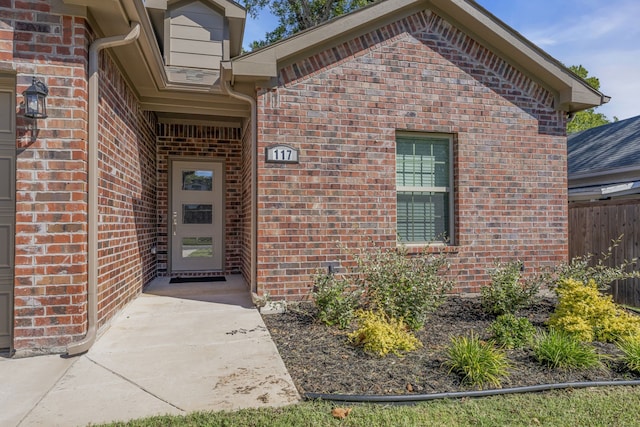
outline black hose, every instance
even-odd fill
[[[336,394],[314,393],[304,393],[304,400],[322,400],[338,402],[365,403],[416,403],[426,401],[441,399],[453,399],[469,397],[482,397],[496,395],[546,391],[558,389],[570,389],[594,387],[615,386],[640,386],[640,380],[629,380],[625,381],[605,381],[583,382],[564,383],[546,384],[499,389],[456,392],[449,392],[426,394],[384,395],[356,395]]]

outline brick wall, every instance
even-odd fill
[[[242,202],[242,209],[240,214],[242,226],[241,261],[241,272],[247,283],[250,284],[252,291],[256,285],[251,283],[251,237],[252,233],[251,226],[252,208],[251,201],[251,188],[252,183],[251,178],[252,161],[254,155],[251,151],[251,144],[254,127],[249,120],[245,124],[243,133],[242,146],[242,161],[241,170],[242,194],[241,198]]]
[[[65,345],[84,334],[86,314],[86,186],[86,116],[87,94],[86,74],[89,33],[83,20],[48,14],[48,3],[0,2],[0,58],[12,62],[18,72],[17,103],[23,103],[21,94],[30,84],[34,74],[49,86],[48,109],[49,118],[38,122],[39,130],[34,139],[20,107],[17,117],[17,192],[14,344],[17,354],[26,354],[61,351]]]
[[[151,249],[156,246],[157,221],[156,214],[156,164],[155,143],[156,120],[154,114],[142,110],[135,95],[110,57],[107,50],[102,50],[100,57],[99,149],[99,188],[98,263],[99,267],[98,306],[99,325],[103,324],[141,292],[143,287],[156,276],[156,260]]]
[[[87,310],[87,166],[88,46],[93,37],[90,29],[83,19],[49,14],[48,2],[8,2],[6,8],[0,3],[0,15],[3,19],[0,40],[13,39],[11,48],[4,42],[0,43],[0,56],[12,60],[18,72],[18,94],[27,88],[33,74],[49,86],[47,102],[49,118],[38,122],[39,132],[33,136],[28,123],[18,111],[18,131],[15,308],[14,346],[17,355],[62,352],[68,344],[83,337],[86,332]],[[155,257],[150,252],[156,242],[155,117],[141,110],[136,98],[107,53],[103,51],[100,58],[99,150],[99,261],[99,325],[104,324],[128,302],[156,275]],[[13,33],[11,38],[4,37],[9,30]]]
[[[158,217],[158,275],[168,275],[168,199],[169,159],[214,160],[224,160],[225,168],[225,250],[224,273],[237,273],[241,271],[243,219],[242,199],[243,195],[243,177],[241,157],[242,148],[240,127],[227,127],[162,123],[158,127],[157,147]],[[204,271],[197,274],[206,274]]]
[[[486,272],[496,260],[523,259],[528,270],[567,259],[566,152],[563,114],[554,110],[552,94],[430,11],[425,11],[281,69],[279,86],[259,92],[259,254],[258,285],[260,293],[266,292],[277,298],[302,298],[311,290],[311,274],[318,268],[347,258],[337,246],[338,241],[354,250],[372,243],[387,247],[396,247],[395,131],[443,132],[454,136],[455,245],[447,249],[458,291],[476,291],[489,280]],[[300,165],[265,164],[264,147],[276,143],[286,143],[300,150]]]

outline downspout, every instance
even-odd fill
[[[102,49],[129,44],[137,39],[140,34],[140,24],[134,21],[131,25],[130,31],[124,35],[108,37],[96,40],[90,45],[88,68],[89,72],[88,93],[88,141],[87,145],[88,179],[87,189],[88,199],[87,238],[88,242],[87,263],[88,274],[87,291],[87,332],[83,339],[68,345],[66,356],[74,356],[88,351],[95,341],[96,337],[98,318],[98,303],[97,296],[98,274],[98,184],[99,173],[98,168],[98,134],[99,80],[99,53]]]
[[[257,171],[258,167],[257,138],[257,105],[256,101],[252,96],[238,92],[231,88],[230,84],[224,76],[224,64],[221,64],[221,86],[223,93],[231,97],[248,103],[250,107],[251,131],[251,153],[252,157],[251,174],[251,235],[250,239],[251,251],[251,265],[250,269],[251,279],[251,293],[257,293],[257,215]]]

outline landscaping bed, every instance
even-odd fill
[[[383,357],[367,354],[360,348],[349,344],[347,335],[350,331],[328,326],[317,320],[316,310],[311,302],[290,306],[286,313],[263,315],[264,320],[300,393],[364,394],[369,395],[424,394],[473,390],[478,388],[463,384],[457,375],[450,373],[445,365],[447,347],[451,337],[467,335],[473,332],[482,339],[490,339],[491,335],[488,329],[495,317],[484,312],[479,297],[450,296],[428,319],[424,328],[415,333],[423,347],[399,357],[393,354]],[[614,344],[602,343],[591,343],[604,358],[602,368],[583,370],[571,370],[551,369],[541,365],[535,359],[531,349],[507,350],[509,365],[509,375],[501,380],[501,387],[506,388],[544,384],[572,382],[626,380],[640,380],[640,375],[630,373],[620,360],[620,352]],[[540,300],[530,307],[518,312],[518,316],[527,317],[537,328],[543,328],[556,303],[551,296]]]

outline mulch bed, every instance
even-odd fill
[[[347,331],[329,327],[316,320],[314,306],[306,303],[290,307],[286,313],[263,315],[264,320],[300,393],[322,393],[379,395],[420,394],[465,391],[472,390],[469,386],[462,384],[456,374],[449,374],[443,364],[445,360],[445,349],[451,337],[469,334],[472,330],[482,339],[490,339],[488,328],[495,317],[483,313],[479,297],[451,296],[428,320],[425,327],[416,334],[424,347],[400,357],[392,355],[382,358],[364,353],[362,349],[350,345],[347,340]],[[611,357],[605,361],[605,368],[593,370],[551,370],[538,364],[533,357],[531,350],[507,350],[511,365],[510,375],[501,382],[503,388],[567,382],[624,380],[640,380],[640,375],[634,375],[625,370],[618,357],[620,353],[613,344],[595,343],[598,352]],[[554,300],[546,297],[529,309],[521,311],[518,315],[527,317],[537,327],[542,327],[553,310]]]

